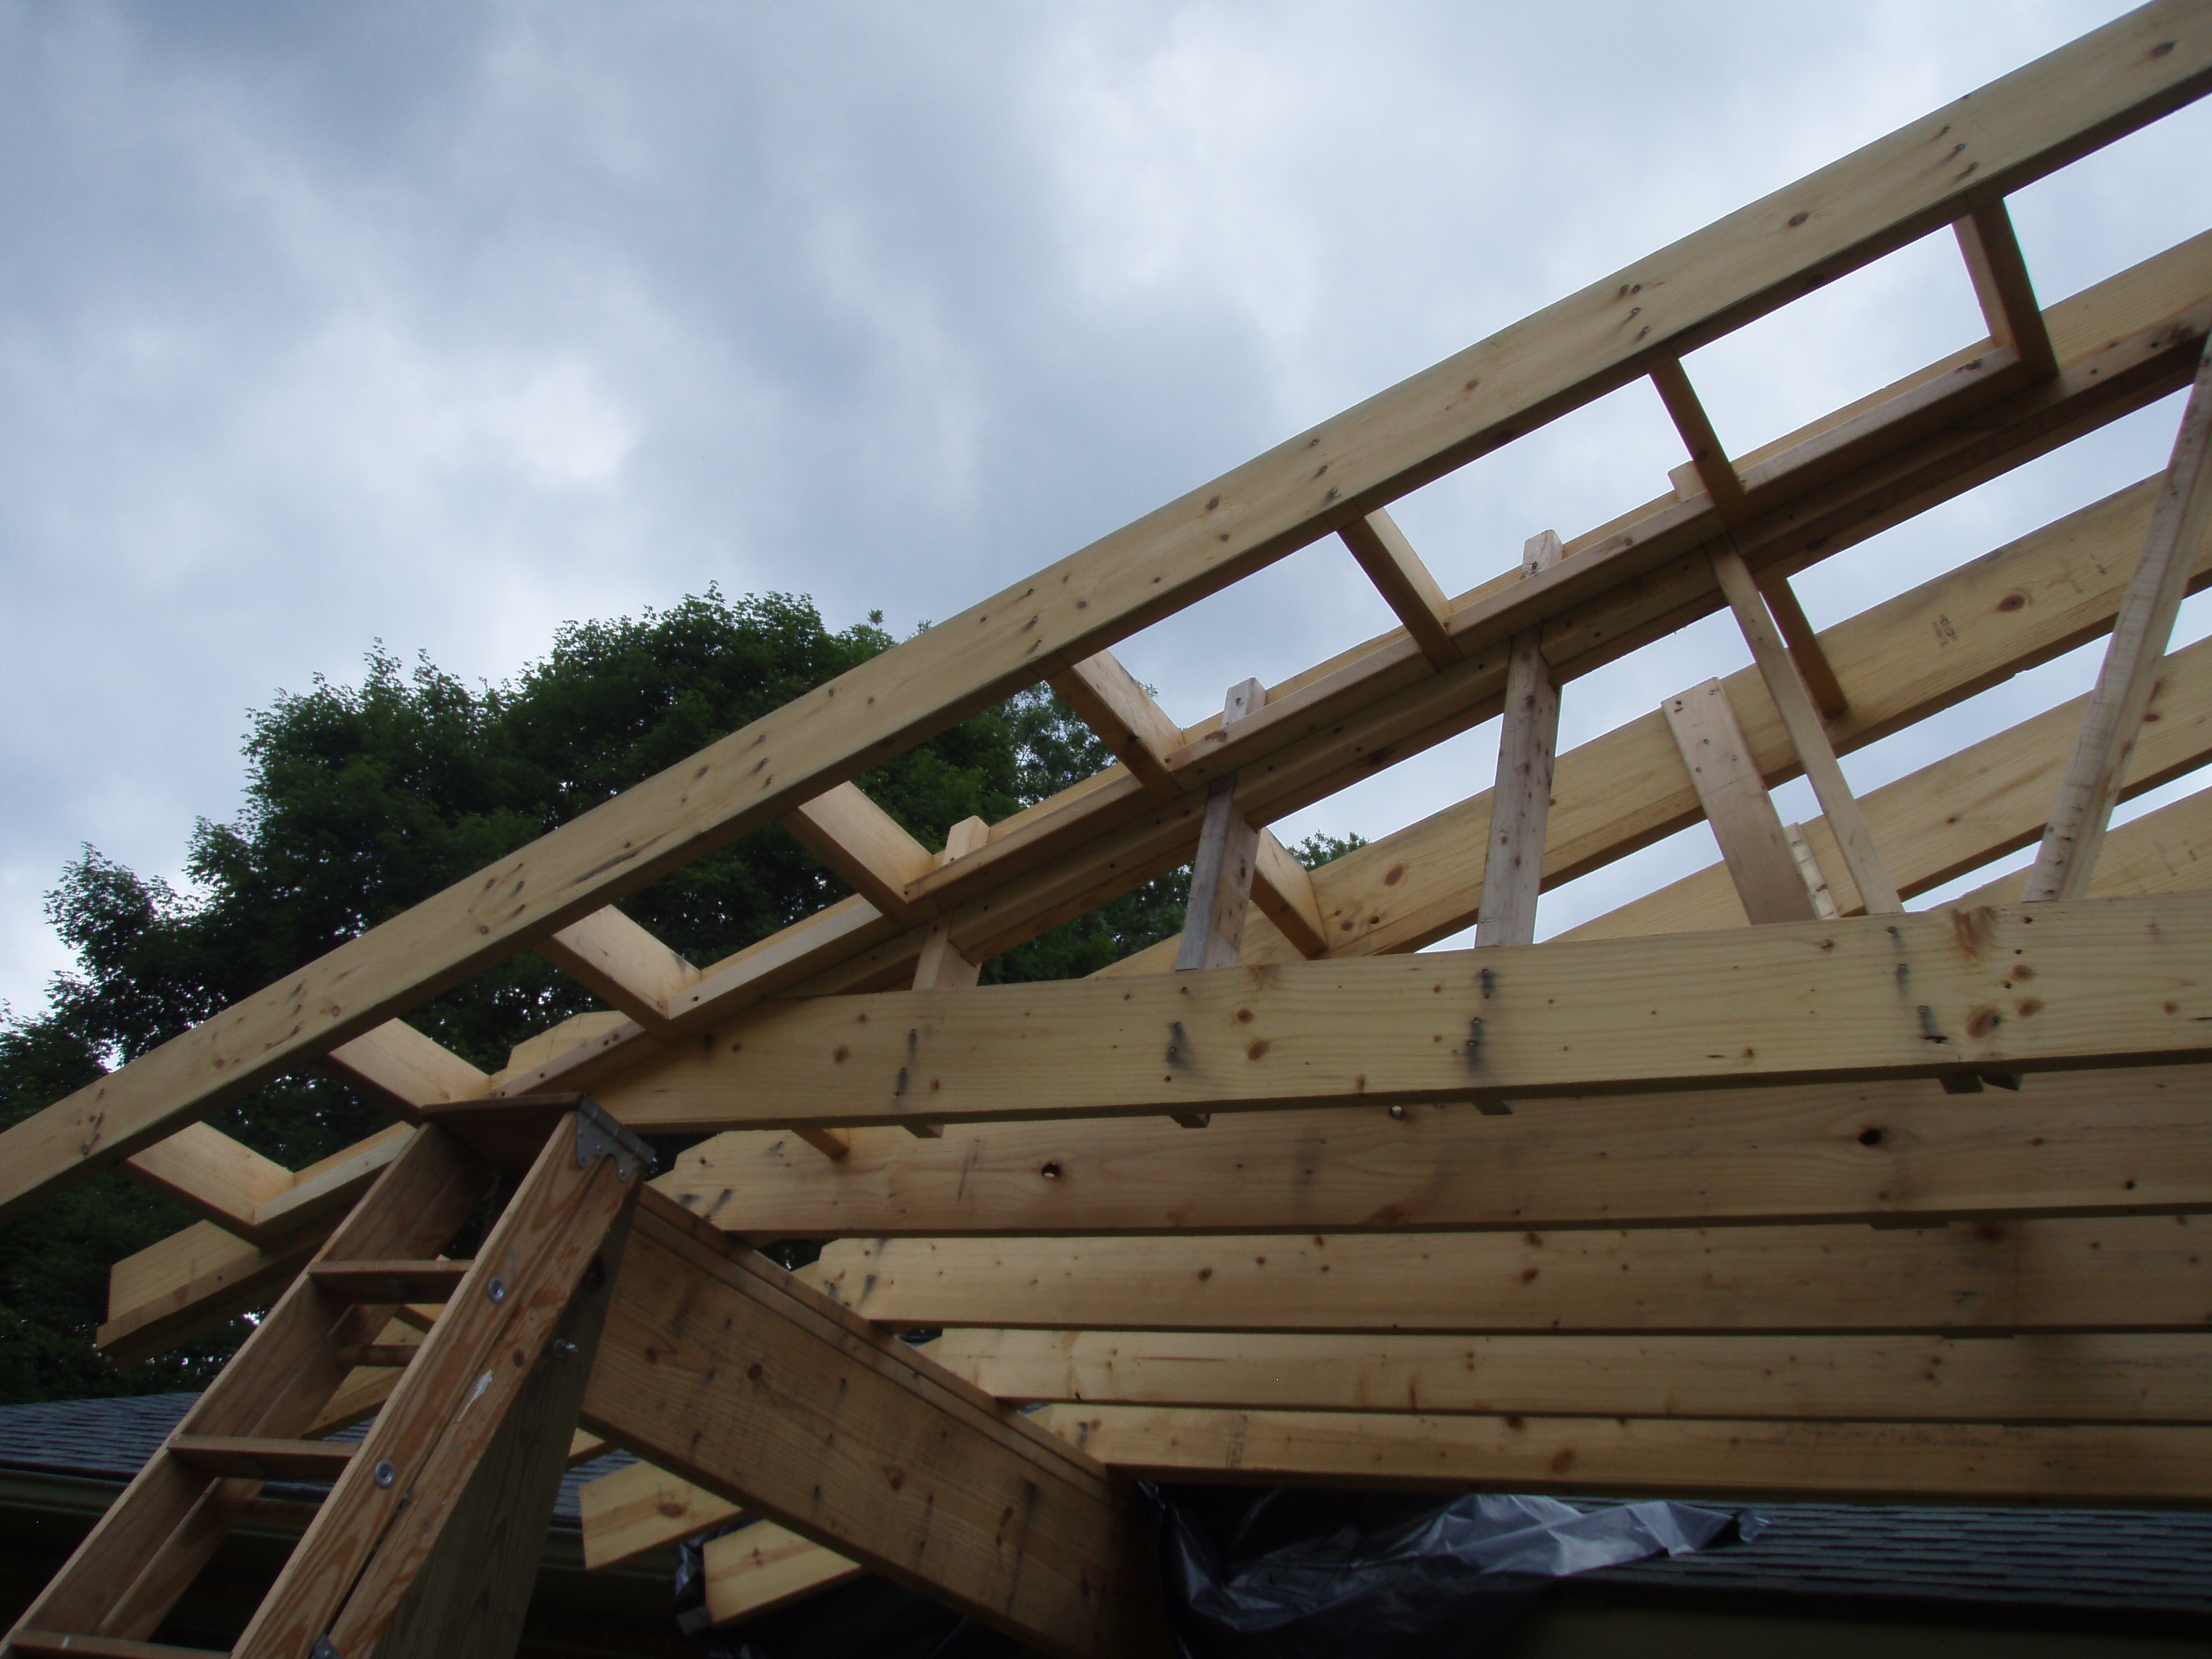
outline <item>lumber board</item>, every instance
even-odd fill
[[[1310,872],[1271,830],[1257,831],[1251,902],[1267,917],[1285,941],[1301,956],[1310,957],[1325,954],[1329,941]],[[1245,934],[1258,931],[1248,915]],[[1249,938],[1239,942],[1244,954],[1249,954]]]
[[[1291,1410],[1578,1417],[2041,1424],[2212,1424],[2212,1334],[2099,1334],[2028,1333],[2002,1340],[1939,1336],[1453,1336],[969,1328],[948,1331],[935,1344],[940,1359],[988,1392],[1011,1401]]]
[[[1229,1133],[1199,1142],[1156,1119],[975,1126],[922,1146],[896,1129],[859,1129],[841,1166],[827,1169],[781,1132],[731,1132],[685,1152],[656,1188],[707,1219],[760,1238],[1355,1232],[1765,1222],[1938,1220],[2212,1208],[2212,1143],[2200,1128],[2212,1100],[2212,1075],[2191,1067],[2040,1075],[2016,1096],[1949,1096],[1930,1081],[1654,1095],[1637,1100],[1550,1100],[1500,1119],[1462,1104],[1249,1114]]]
[[[331,1050],[325,1057],[326,1070],[410,1122],[414,1121],[423,1104],[474,1097],[483,1091],[488,1079],[480,1070],[403,1021],[394,1018],[375,1025]]]
[[[408,1138],[409,1126],[398,1123],[295,1173],[291,1186],[261,1204],[253,1213],[253,1237],[274,1238],[296,1228],[331,1220],[353,1204],[398,1153]]]
[[[2196,893],[1796,924],[1661,938],[1565,943],[980,988],[954,999],[911,992],[791,1001],[756,1012],[703,1043],[664,1053],[604,1086],[600,1103],[631,1126],[661,1132],[807,1122],[854,1124],[1177,1112],[1656,1091],[1669,1088],[2179,1063],[2212,1055],[2212,894]]]
[[[708,1627],[717,1627],[755,1617],[860,1576],[866,1571],[859,1565],[772,1522],[763,1521],[707,1542],[702,1554]]]
[[[557,969],[659,1037],[675,1035],[665,1009],[669,998],[699,981],[701,974],[692,963],[613,906],[606,907],[555,932],[538,946],[538,953]]]
[[[1258,830],[1237,808],[1234,775],[1215,778],[1208,791],[1199,842],[1192,866],[1186,912],[1176,967],[1184,970],[1230,967],[1237,962],[1257,858]],[[1224,731],[1255,714],[1265,701],[1265,688],[1255,678],[1231,684],[1224,696]]]
[[[584,1409],[586,1424],[666,1469],[1050,1653],[1110,1655],[1161,1650],[1134,1498],[1096,1464],[902,1344],[852,1316],[648,1191],[641,1206]]]
[[[908,884],[933,866],[933,854],[855,784],[845,781],[823,794],[800,804],[782,821],[785,828],[878,909],[905,925],[921,919],[905,897]]]
[[[726,1522],[742,1513],[741,1508],[649,1462],[638,1462],[584,1483],[579,1489],[582,1547],[586,1571],[600,1571]]]
[[[116,1264],[111,1273],[109,1318],[95,1333],[95,1344],[112,1364],[131,1364],[214,1328],[235,1316],[270,1302],[293,1280],[322,1243],[320,1230],[310,1227],[288,1235],[265,1249],[207,1223],[198,1223]]]
[[[1717,434],[1679,358],[1666,358],[1654,364],[1650,377],[1690,455],[1688,466],[1724,522],[1733,526],[1745,522],[1752,513],[1743,483]],[[1677,495],[1688,495],[1677,478]]]
[[[2085,695],[1972,744],[1863,797],[1867,822],[1882,840],[1905,895],[1917,894],[2036,842],[2081,727]],[[2124,799],[2186,775],[2212,760],[2212,649],[2203,641],[2169,657],[2137,751],[2133,781],[2121,792]],[[1747,916],[1726,866],[1712,865],[1558,935],[1566,939],[1590,939],[1741,925]],[[1832,838],[1817,818],[1802,828],[1823,871],[1834,862]],[[2140,887],[2125,875],[2110,881],[2093,877],[2091,896],[2172,889]],[[2164,822],[2195,824],[2202,804]],[[2130,825],[2112,832],[2113,842],[2142,834]],[[2018,902],[2017,885],[2002,902]]]
[[[2062,1503],[2079,1506],[2201,1505],[2212,1497],[2212,1430],[2194,1426],[2034,1427],[1991,1425],[1778,1423],[1234,1412],[1121,1407],[1049,1407],[1039,1415],[1054,1428],[1116,1466],[1148,1478],[1320,1485],[1753,1498],[1952,1503]]]
[[[134,1182],[171,1198],[204,1219],[242,1231],[252,1231],[257,1211],[265,1201],[291,1188],[293,1172],[205,1123],[193,1123],[124,1162],[124,1173]]]
[[[2128,770],[2197,553],[2212,537],[2212,347],[2207,347],[2182,418],[2167,471],[2086,714],[2079,741],[2052,810],[2027,893],[2030,899],[2070,898],[2086,892],[2112,809]]]
[[[1747,919],[1753,925],[1820,919],[1788,831],[1756,767],[1723,684],[1717,678],[1667,701],[1662,709],[1692,781],[1707,823],[1723,854],[1723,866]]]
[[[1849,872],[1869,915],[1899,914],[1903,908],[1881,852],[1865,823],[1863,813],[1841,769],[1820,712],[1784,641],[1749,568],[1734,548],[1716,548],[1710,555],[1715,574],[1753,654],[1763,686],[1778,709],[1801,765],[1812,785],[1836,840],[1844,869]]]
[[[1509,659],[1493,793],[1489,843],[1476,942],[1484,945],[1533,943],[1553,783],[1559,714],[1559,687],[1543,654],[1541,629],[1530,629],[1513,636],[1508,646]],[[1558,563],[1565,551],[1557,533],[1547,531],[1529,538],[1524,548],[1523,572],[1531,577]]]
[[[1343,525],[1338,533],[1424,657],[1437,670],[1449,668],[1461,655],[1449,632],[1451,604],[1437,580],[1386,509],[1381,508]]]
[[[2212,1225],[2201,1217],[2148,1215],[1899,1227],[1794,1225],[1167,1238],[843,1240],[829,1245],[803,1275],[860,1315],[891,1327],[1431,1332],[1440,1334],[1650,1333],[1719,1334],[2205,1330],[2212,1267],[2203,1259]]]
[[[2057,374],[2057,356],[2005,204],[1999,198],[1987,203],[1955,222],[1954,228],[1983,315],[1996,345],[2013,349],[2039,380]]]
[[[1183,732],[1109,650],[1084,659],[1050,681],[1054,690],[1155,799],[1173,799],[1183,793],[1183,785],[1167,770],[1164,757],[1182,746]]]

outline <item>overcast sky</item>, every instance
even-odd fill
[[[0,995],[28,1013],[64,960],[40,898],[84,842],[144,872],[176,875],[193,819],[236,812],[248,711],[319,673],[351,681],[374,640],[475,680],[509,677],[568,619],[628,614],[705,589],[810,592],[834,627],[880,607],[895,630],[947,615],[1388,384],[2119,13],[2096,0],[1828,3],[872,5],[339,3],[0,4]],[[1948,234],[1903,252],[1691,361],[1726,443],[1741,450],[1982,335]],[[1503,568],[1537,529],[1573,535],[1660,491],[1681,448],[1642,385],[1404,502],[1399,518],[1454,592]],[[1389,615],[1333,540],[1127,644],[1121,655],[1187,723],[1248,674],[1274,681],[1389,624]],[[2212,224],[2212,121],[2200,105],[2014,201],[2040,294],[2057,299]],[[1801,590],[1824,624],[2162,466],[2179,409],[2172,399],[1823,568]],[[1567,691],[1564,744],[1582,740],[1747,657],[1719,618]],[[1381,834],[1488,783],[1495,728],[1462,739],[1282,826]],[[2087,687],[2095,656],[2079,654],[1847,763],[1862,789]],[[1547,933],[1714,855],[1703,826],[1546,900]]]

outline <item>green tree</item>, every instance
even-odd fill
[[[187,840],[187,891],[143,877],[87,848],[48,897],[48,915],[76,959],[37,1015],[0,1015],[0,1124],[15,1121],[894,643],[878,619],[833,632],[808,600],[779,594],[727,599],[714,590],[640,617],[566,625],[546,655],[507,684],[472,688],[422,659],[410,665],[379,646],[357,685],[317,679],[250,716],[243,807],[231,823],[198,822]],[[0,1401],[193,1386],[241,1340],[241,1322],[170,1356],[120,1373],[109,1369],[90,1346],[105,1307],[106,1267],[185,1223],[182,1212],[112,1176],[99,1176],[0,1227]],[[996,821],[1090,775],[1112,758],[1062,702],[1040,687],[952,728],[859,780],[873,799],[926,844],[940,848],[948,825],[971,814]],[[843,884],[780,829],[768,827],[624,899],[627,912],[695,962],[714,961],[844,896]],[[410,1020],[479,1066],[495,1070],[518,1040],[595,1004],[581,988],[526,953],[416,1009]],[[1085,975],[1181,927],[1184,880],[1172,873],[991,960],[987,982]],[[297,1168],[381,1127],[383,1114],[317,1073],[283,1078],[210,1121],[269,1156]],[[1358,843],[1315,839],[1299,851],[1311,863]]]

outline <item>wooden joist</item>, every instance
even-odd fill
[[[1787,1423],[1279,1413],[1064,1405],[1045,1408],[1041,1419],[1112,1465],[1154,1479],[1591,1493],[1984,1504],[2009,1502],[2199,1506],[2212,1499],[2212,1427],[2183,1426],[2034,1427],[1978,1424]]]
[[[2087,891],[2112,807],[2118,799],[2158,678],[2171,631],[2197,559],[2212,532],[2212,346],[2208,346],[2181,422],[2168,468],[2084,719],[2076,748],[2051,811],[2026,895],[2031,900],[2073,898]]]
[[[1162,1651],[1142,1522],[1133,1493],[1091,1461],[900,1342],[842,1310],[648,1190],[640,1205],[583,1411],[587,1425],[686,1480],[1053,1654],[1114,1656]]]
[[[934,1346],[939,1358],[979,1387],[1008,1401],[1528,1416],[2051,1424],[2209,1424],[2212,1417],[2212,1334],[2023,1334],[2003,1340],[1936,1336],[1452,1336],[970,1328],[947,1331]]]
[[[1158,799],[1174,800],[1184,793],[1183,786],[1166,768],[1165,757],[1183,746],[1184,732],[1110,652],[1101,652],[1051,678],[1052,687],[1151,795]]]
[[[732,837],[815,801],[866,768],[1507,441],[1784,303],[2198,96],[2212,84],[2212,18],[2190,0],[2162,0],[2087,35],[1941,112],[1941,130],[1920,121],[1407,381],[821,688],[522,849],[0,1136],[0,1211],[92,1165],[123,1158],[290,1068],[325,1054],[474,971],[529,946]],[[1578,580],[1548,587],[1540,576],[1524,602],[1454,616],[1462,652],[1553,614]],[[1644,556],[1590,559],[1583,580],[1603,585],[1644,573]],[[1929,166],[1937,145],[1972,167]]]
[[[2185,1062],[2212,1051],[2212,894],[1780,925],[1737,933],[1539,945],[982,988],[951,999],[908,992],[781,1003],[629,1072],[604,1088],[601,1103],[633,1127],[665,1132],[808,1121],[834,1125],[1180,1112],[1621,1091]]]
[[[666,1038],[677,1034],[666,1010],[671,999],[701,979],[698,969],[611,905],[556,932],[538,945],[538,952],[551,963],[604,1000],[640,1023],[652,1036]]]
[[[1898,1227],[1812,1224],[1535,1231],[1048,1240],[896,1239],[832,1243],[805,1275],[856,1312],[894,1328],[1009,1327],[1245,1331],[1498,1333],[1819,1333],[2074,1331],[2203,1332],[2212,1275],[2203,1243],[2212,1227],[2203,1217],[2148,1215]]]
[[[2013,350],[2038,379],[2049,379],[2058,372],[2057,356],[2004,202],[2000,198],[1990,201],[1954,222],[1954,228],[1981,309],[1995,345]]]
[[[773,1522],[762,1521],[708,1541],[702,1551],[707,1627],[714,1628],[757,1616],[861,1576],[866,1568]]]
[[[1461,656],[1449,633],[1451,602],[1386,509],[1381,508],[1342,526],[1338,532],[1424,657],[1438,671],[1454,666]]]
[[[743,1512],[740,1507],[651,1463],[641,1461],[583,1483],[578,1492],[583,1556],[586,1571],[600,1571],[731,1521]]]
[[[1363,1107],[1246,1115],[1229,1135],[1194,1139],[1157,1119],[974,1126],[923,1147],[895,1129],[858,1130],[844,1167],[827,1169],[780,1133],[733,1132],[686,1152],[657,1186],[706,1219],[763,1237],[1393,1232],[1427,1229],[1534,1229],[1805,1220],[1888,1222],[2212,1208],[2212,1148],[2197,1126],[2212,1103],[2212,1084],[2195,1066],[2039,1076],[2015,1097],[1948,1096],[1934,1082],[1828,1085],[1533,1103],[1509,1119],[1486,1117],[1471,1106]]]
[[[781,823],[791,834],[883,914],[906,926],[921,919],[906,897],[907,885],[934,865],[932,854],[854,783],[848,781],[798,805]]]

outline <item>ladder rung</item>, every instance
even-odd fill
[[[349,1368],[365,1367],[398,1368],[406,1366],[420,1351],[420,1344],[365,1344],[354,1346],[342,1346],[332,1350],[334,1356],[341,1364]]]
[[[472,1264],[465,1260],[328,1261],[312,1264],[308,1271],[319,1284],[339,1295],[364,1302],[389,1303],[447,1301]]]
[[[92,1656],[98,1659],[228,1659],[228,1651],[150,1644],[111,1638],[21,1629],[13,1634],[10,1644],[12,1653],[26,1656]]]
[[[211,1474],[264,1480],[283,1480],[327,1482],[335,1480],[349,1463],[356,1448],[350,1443],[280,1438],[178,1435],[167,1443],[170,1453],[192,1467]]]

